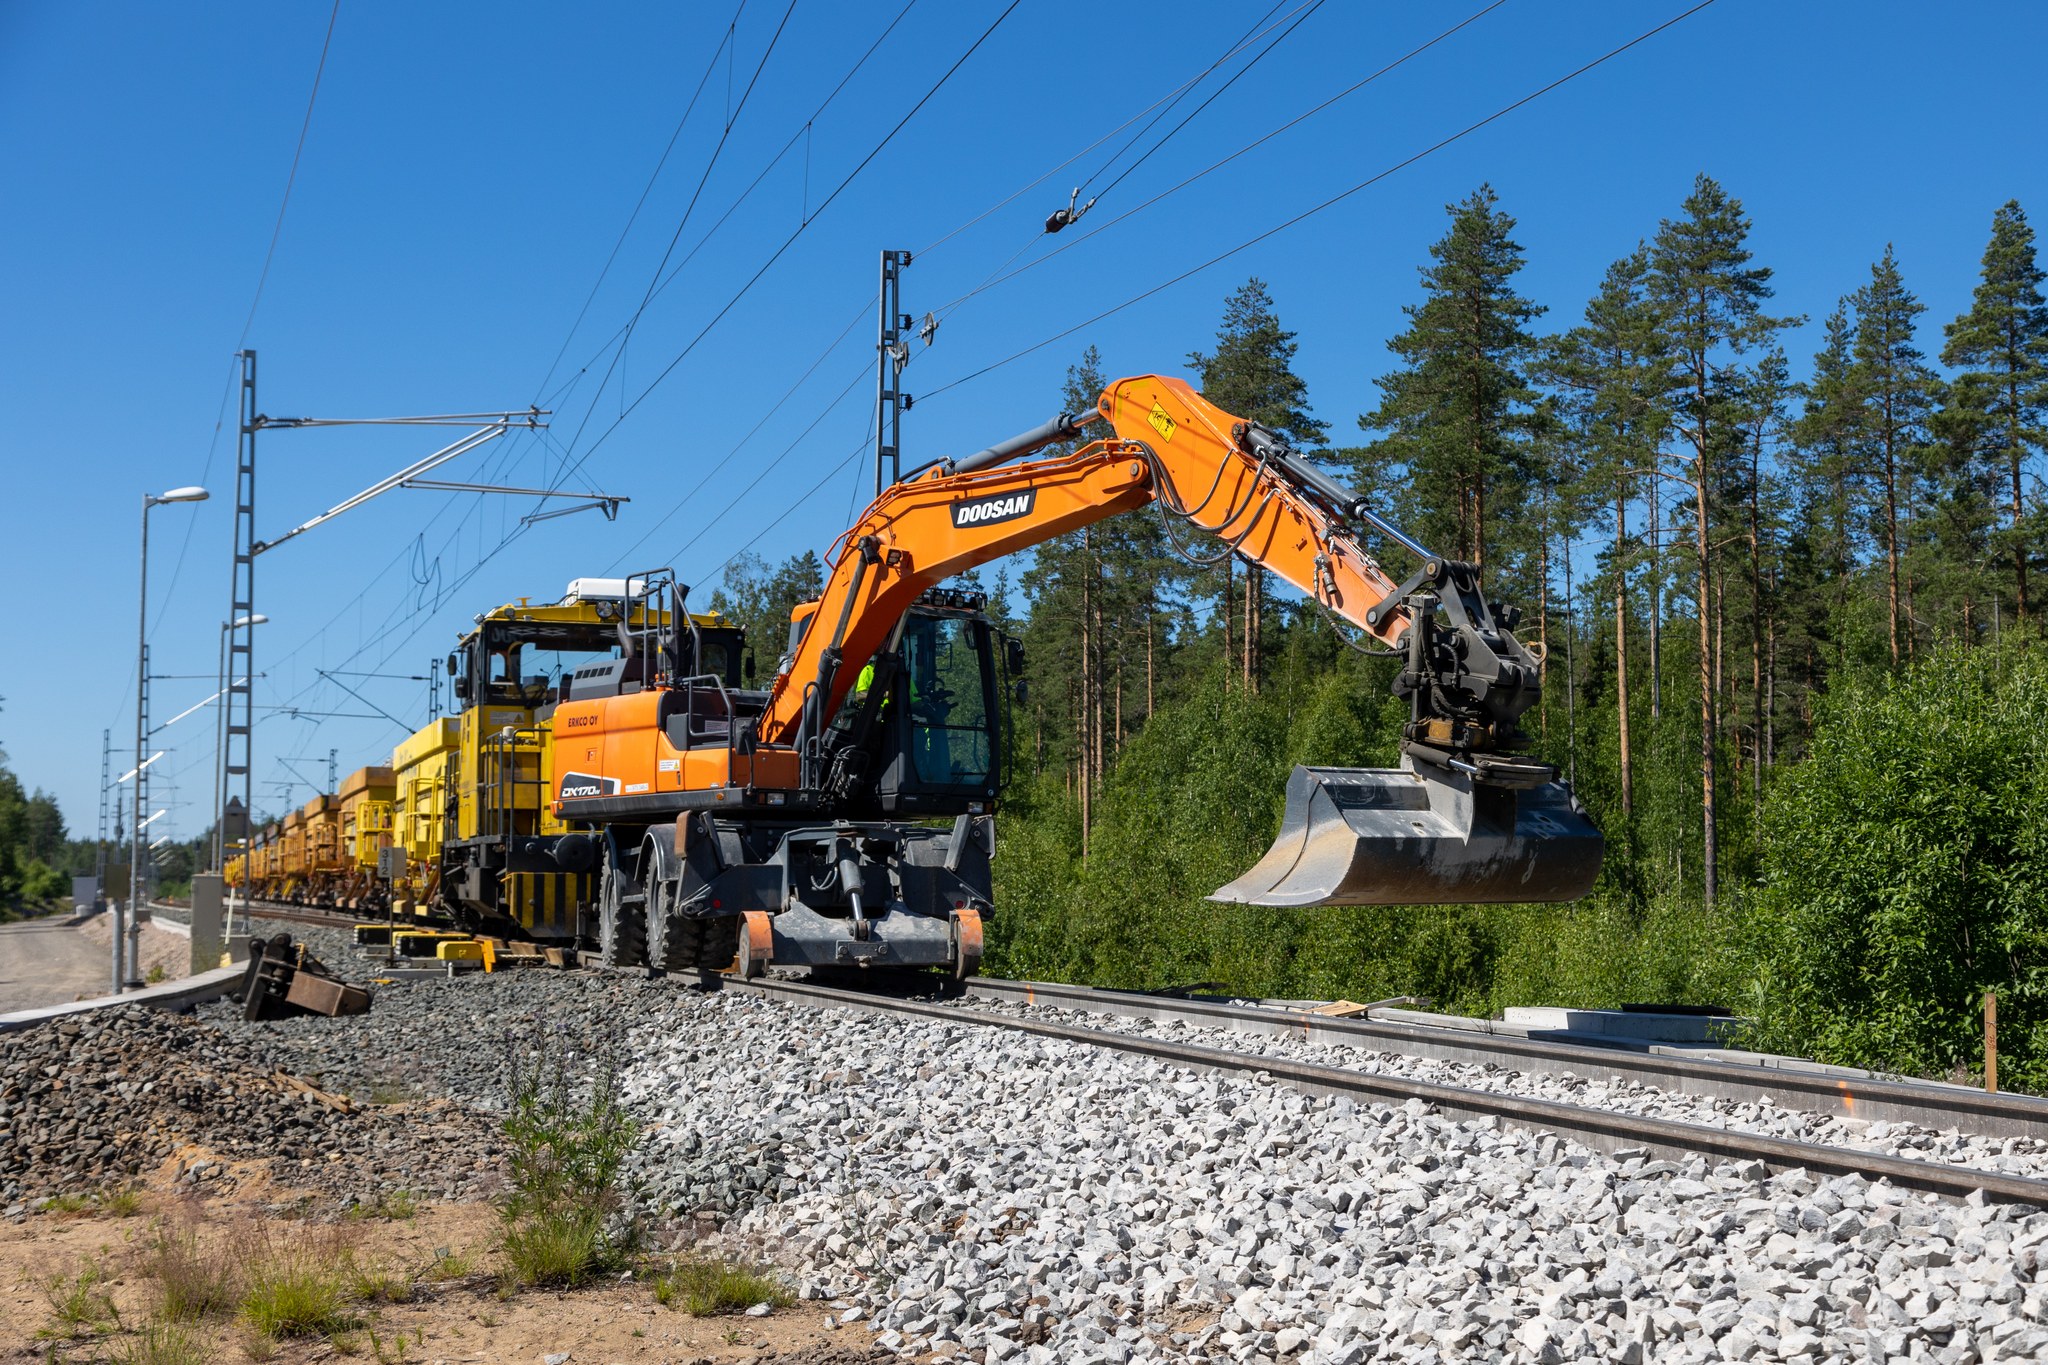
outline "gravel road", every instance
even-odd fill
[[[72,926],[66,918],[45,918],[0,925],[0,1013],[63,1003],[107,994],[111,984],[110,946],[104,935],[96,945],[81,926]]]

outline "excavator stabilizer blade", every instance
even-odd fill
[[[1442,769],[1346,769],[1297,767],[1289,779],[1283,823],[1272,848],[1250,871],[1210,896],[1213,901],[1279,907],[1553,902],[1574,900],[1588,893],[1601,866],[1605,842],[1564,783],[1555,781],[1518,791],[1473,781],[1464,774]]]

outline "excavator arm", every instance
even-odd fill
[[[821,598],[753,729],[755,742],[807,748],[838,713],[857,677],[921,594],[951,576],[1121,512],[1154,505],[1186,555],[1200,563],[1235,554],[1278,575],[1360,636],[1354,647],[1401,657],[1395,692],[1412,703],[1402,742],[1404,768],[1385,770],[1296,769],[1279,842],[1261,863],[1216,898],[1262,904],[1390,904],[1573,899],[1588,890],[1601,862],[1601,838],[1551,768],[1516,755],[1518,719],[1540,696],[1540,661],[1513,636],[1514,614],[1487,601],[1474,567],[1432,556],[1270,431],[1221,411],[1181,380],[1152,375],[1120,380],[1105,390],[1094,413],[1064,416],[971,456],[930,466],[885,490],[837,543]],[[1361,542],[1375,532],[1419,563],[1398,583]],[[1101,419],[1115,434],[1052,458],[1013,463],[1079,434]]]

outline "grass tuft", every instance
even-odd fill
[[[689,1259],[677,1261],[655,1281],[654,1294],[658,1303],[680,1308],[694,1316],[703,1317],[742,1312],[761,1302],[780,1309],[793,1301],[790,1292],[768,1273],[726,1263]]]
[[[350,1307],[355,1271],[352,1249],[336,1235],[301,1236],[284,1244],[265,1234],[246,1261],[247,1271],[239,1306],[240,1317],[250,1331],[260,1337],[282,1339],[331,1334],[358,1328],[362,1322]]]
[[[364,1265],[359,1259],[351,1257],[346,1266],[348,1292],[353,1299],[369,1304],[410,1302],[413,1297],[413,1283],[410,1277],[398,1274],[385,1267]]]
[[[379,1191],[370,1201],[352,1204],[344,1215],[348,1218],[357,1220],[368,1219],[407,1220],[417,1217],[421,1206],[411,1190]]]
[[[130,1217],[141,1213],[145,1207],[141,1190],[130,1187],[103,1193],[99,1198],[99,1208],[105,1215],[113,1217]]]
[[[96,1262],[86,1265],[73,1274],[54,1273],[37,1281],[37,1285],[50,1305],[54,1325],[38,1335],[84,1337],[119,1325],[119,1314],[105,1287],[109,1278],[104,1267]]]
[[[38,1212],[67,1218],[80,1218],[90,1216],[129,1217],[142,1211],[144,1202],[142,1193],[134,1187],[94,1192],[69,1192],[48,1197],[36,1205]]]
[[[112,1358],[116,1365],[209,1365],[214,1358],[212,1351],[182,1324],[171,1322],[151,1322],[135,1335],[122,1342]]]
[[[239,1303],[242,1287],[242,1266],[228,1235],[203,1243],[195,1215],[188,1214],[173,1223],[159,1224],[140,1255],[138,1269],[142,1276],[156,1285],[161,1317],[174,1323],[230,1316]]]
[[[70,1217],[82,1217],[94,1211],[97,1203],[92,1195],[80,1192],[67,1192],[44,1199],[38,1206],[38,1211],[45,1214]]]
[[[432,1261],[423,1271],[423,1278],[432,1281],[441,1281],[463,1279],[476,1272],[478,1261],[477,1255],[469,1249],[457,1251],[444,1248],[437,1250]]]
[[[606,1233],[607,1211],[599,1206],[534,1211],[512,1223],[503,1232],[502,1249],[512,1277],[520,1285],[573,1287],[623,1263],[623,1257],[610,1246]]]

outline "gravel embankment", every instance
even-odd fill
[[[117,1184],[160,1171],[190,1183],[238,1184],[249,1163],[258,1163],[277,1184],[347,1195],[372,1189],[405,1187],[452,1196],[469,1193],[490,1179],[497,1157],[493,1131],[466,1108],[431,1099],[395,1106],[364,1105],[348,1113],[274,1078],[281,1065],[258,1040],[233,1037],[193,1019],[127,1006],[65,1018],[8,1034],[0,1042],[0,1205],[12,1216],[41,1196]]]
[[[1170,1020],[1134,1018],[1054,1006],[979,999],[961,1002],[967,1008],[1123,1034],[1137,1035],[1469,1089],[1551,1100],[1635,1115],[1979,1169],[2034,1179],[2048,1179],[2048,1141],[2021,1137],[1995,1138],[1907,1124],[1854,1120],[1761,1101],[1744,1101],[1670,1091],[1613,1075],[1530,1072],[1486,1064],[1442,1060],[1381,1051],[1346,1043],[1240,1032]]]
[[[685,1208],[708,1204],[737,1211],[726,1235],[805,1274],[804,1292],[834,1299],[884,1344],[949,1349],[986,1361],[1264,1360],[1857,1359],[1914,1352],[1943,1360],[2040,1358],[2048,1348],[2048,1289],[2034,1280],[2048,1240],[2048,1215],[2005,1207],[1953,1206],[1851,1177],[1822,1182],[1795,1172],[1771,1179],[1759,1168],[1598,1156],[1556,1139],[1257,1083],[1204,1075],[1062,1042],[896,1018],[807,1011],[755,998],[726,996],[693,1002],[645,1039],[631,1089],[657,1120],[650,1197]]]
[[[628,1096],[648,1125],[633,1174],[649,1215],[718,1226],[723,1246],[780,1263],[807,1297],[833,1302],[857,1342],[1010,1365],[1171,1360],[1336,1365],[1360,1361],[1757,1360],[2035,1360],[2048,1354],[2048,1213],[1948,1203],[1848,1177],[1825,1181],[1738,1165],[1600,1156],[1553,1137],[1294,1091],[1250,1077],[1212,1076],[1073,1044],[948,1023],[804,1008],[736,992],[708,996],[635,977],[533,972],[384,989],[369,1017],[246,1025],[211,1007],[224,1040],[337,1090],[447,1094],[476,1115],[502,1102],[506,1049],[547,1035],[587,1049],[623,1032]],[[303,937],[336,965],[353,959],[312,932]],[[1230,1034],[1239,1050],[1267,1041]]]

